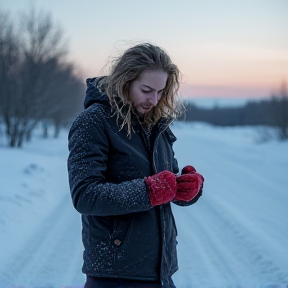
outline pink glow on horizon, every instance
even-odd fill
[[[266,87],[260,86],[262,87],[252,86],[232,86],[200,85],[182,84],[180,88],[180,95],[185,98],[201,97],[206,98],[204,97],[227,98],[257,98],[270,97],[273,92],[275,87]]]

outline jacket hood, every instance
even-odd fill
[[[97,86],[100,80],[104,78],[105,77],[95,77],[93,78],[88,78],[86,81],[87,88],[84,103],[84,108],[86,109],[95,103],[100,103],[108,106],[110,105],[108,96],[104,93],[100,91],[99,90]]]

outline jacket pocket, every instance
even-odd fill
[[[131,225],[131,215],[129,214],[125,215],[121,215],[116,217],[114,223],[112,238],[113,241],[116,246],[120,246],[124,241],[128,241],[128,237],[129,233],[128,232]]]
[[[93,243],[97,243],[100,241],[108,241],[113,233],[114,229],[114,225],[115,219],[114,221],[114,216],[109,216],[105,217],[99,216],[88,216],[89,218],[89,242]]]

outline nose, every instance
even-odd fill
[[[149,102],[154,106],[156,106],[158,102],[158,93],[156,92],[150,95],[152,96],[149,98]]]

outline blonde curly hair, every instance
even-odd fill
[[[112,62],[112,67],[110,75],[102,79],[99,84],[99,88],[106,93],[109,98],[113,112],[117,114],[117,121],[120,126],[120,130],[127,126],[127,131],[128,137],[131,133],[132,128],[131,123],[131,112],[134,112],[132,103],[129,99],[129,91],[130,83],[137,78],[142,71],[146,69],[158,70],[166,72],[168,75],[166,85],[162,93],[162,96],[157,105],[150,110],[141,121],[147,128],[151,127],[162,117],[173,120],[180,116],[184,111],[184,106],[178,95],[181,74],[178,68],[171,60],[167,53],[161,48],[149,43],[142,43],[128,49],[121,55]]]

